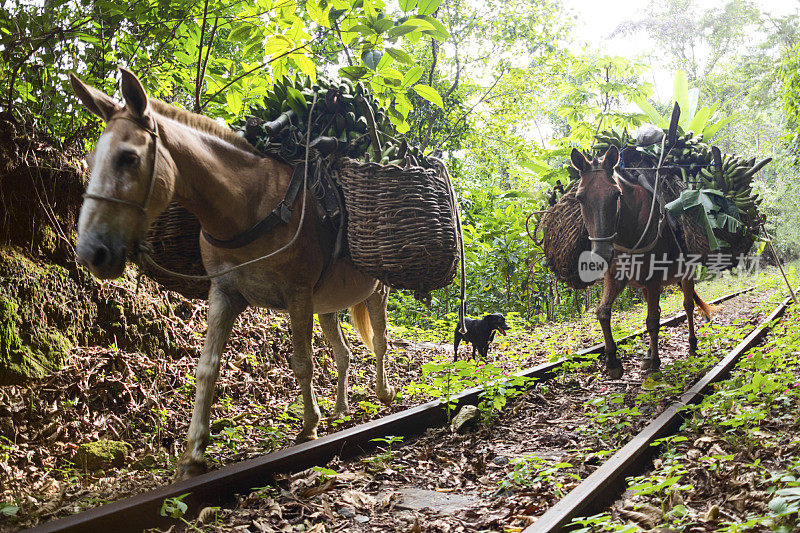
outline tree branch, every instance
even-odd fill
[[[451,133],[441,141],[441,145],[445,143],[455,134],[455,129],[458,124],[463,120],[481,103],[486,99],[495,87],[499,82],[505,75],[507,71],[506,71],[505,67],[493,83],[479,100],[467,111],[460,116],[453,124]]]
[[[201,80],[201,73],[203,69],[203,41],[205,34],[208,11],[208,0],[205,0],[204,7],[200,38],[198,45],[198,56],[196,73],[195,96],[194,112],[199,113],[202,108],[200,104]]]

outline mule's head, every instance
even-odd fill
[[[621,207],[622,188],[614,176],[614,169],[619,161],[620,154],[616,146],[611,146],[601,158],[587,159],[578,149],[573,149],[570,156],[572,164],[580,173],[580,181],[575,195],[580,204],[582,214],[592,245],[592,252],[610,264],[614,253],[614,243],[618,230],[619,215]]]
[[[124,107],[104,93],[84,83],[75,76],[70,74],[72,88],[85,107],[107,123],[94,149],[87,157],[90,169],[90,178],[78,223],[77,259],[99,278],[114,278],[122,275],[126,259],[144,237],[149,223],[168,205],[174,189],[174,166],[162,143],[157,140],[157,127],[154,115],[149,108],[147,95],[139,79],[129,71],[122,69],[122,92],[125,102]]]

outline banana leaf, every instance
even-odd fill
[[[739,211],[733,202],[726,198],[722,192],[716,189],[685,189],[679,197],[665,206],[669,213],[676,217],[682,214],[694,217],[706,231],[710,250],[716,251],[729,244],[715,234],[714,229],[724,230],[732,234],[737,234],[744,228],[739,218]]]

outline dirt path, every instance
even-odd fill
[[[15,529],[76,512],[169,483],[178,451],[182,449],[194,393],[193,374],[204,332],[204,305],[187,303],[177,309],[172,325],[184,341],[184,357],[166,360],[103,347],[81,348],[74,350],[64,369],[32,387],[9,387],[0,389],[0,501],[17,508],[9,518],[0,518],[0,529]],[[299,428],[295,383],[288,362],[291,352],[284,316],[249,310],[238,321],[220,375],[212,418],[212,442],[206,455],[213,467],[230,464],[289,445]],[[378,405],[372,390],[374,379],[374,358],[361,344],[354,344],[350,399],[353,413],[348,420],[320,426],[320,434],[370,420],[427,401],[429,396],[412,392],[408,385],[430,381],[424,365],[453,358],[448,346],[394,347],[390,354],[390,376],[405,394],[390,408]],[[571,324],[547,325],[531,330],[519,330],[504,344],[497,344],[490,352],[490,362],[498,368],[510,371],[546,361],[569,345],[577,349],[597,342],[598,337],[592,317]],[[538,393],[530,402],[545,401],[550,412],[526,423],[548,425],[564,407],[561,403],[573,390],[588,396],[587,386],[629,390],[642,378],[629,371],[628,380],[606,384],[591,374],[565,378],[550,394]],[[316,328],[314,342],[318,365],[315,382],[323,410],[333,406],[336,372],[332,354]],[[102,439],[123,442],[120,458],[92,466],[81,459],[82,448]],[[493,454],[514,458],[526,452],[513,449],[512,429],[504,430],[509,448],[488,449],[480,456],[491,461]],[[524,412],[527,399],[514,405],[510,412]],[[502,426],[505,415],[484,431]],[[641,327],[641,320],[635,316],[631,328]],[[727,306],[721,317],[739,306]],[[625,365],[632,371],[639,363]],[[558,422],[565,428],[572,423]]]
[[[554,382],[546,383],[512,401],[500,415],[462,433],[453,433],[449,428],[437,429],[407,445],[385,445],[384,451],[352,461],[330,463],[326,469],[314,469],[280,479],[277,488],[268,488],[245,497],[236,508],[219,511],[216,524],[209,522],[204,525],[212,530],[229,531],[245,526],[254,531],[287,531],[302,524],[306,531],[517,531],[531,523],[599,465],[633,433],[639,430],[680,387],[716,360],[737,338],[733,331],[744,333],[771,309],[765,302],[776,293],[770,292],[740,296],[724,307],[711,325],[704,328],[700,350],[710,357],[687,358],[688,334],[684,325],[661,330],[665,381],[645,380],[636,360],[626,360],[626,378],[614,382],[597,375],[595,365],[566,373]]]

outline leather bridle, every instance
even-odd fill
[[[154,126],[152,129],[146,126],[139,121],[128,116],[118,116],[107,121],[107,125],[115,120],[124,119],[132,122],[148,133],[153,141],[153,157],[148,186],[143,202],[138,202],[126,199],[96,194],[87,193],[83,194],[83,199],[89,199],[109,202],[118,204],[135,209],[141,213],[143,227],[146,223],[146,212],[153,192],[155,180],[155,173],[159,136],[157,123],[153,121]]]
[[[621,193],[617,198],[617,202],[616,217],[613,234],[608,236],[600,237],[593,237],[589,236],[588,239],[592,242],[614,242],[618,235],[618,227],[620,218],[621,210]],[[585,172],[604,172],[606,171],[601,169],[599,170],[592,170]]]
[[[618,229],[621,212],[621,208],[622,194],[617,199],[617,205],[615,225],[613,234],[602,237],[587,237],[592,242],[612,242],[615,250],[629,254],[641,254],[649,252],[655,247],[662,232],[662,229],[665,218],[662,213],[659,219],[656,234],[652,241],[646,246],[640,248],[639,246],[644,238],[650,227],[654,213],[652,207],[648,219],[648,223],[637,243],[633,248],[627,248],[615,242],[618,235]],[[602,170],[591,170],[587,172],[597,172]],[[651,193],[655,196],[656,192]]]

